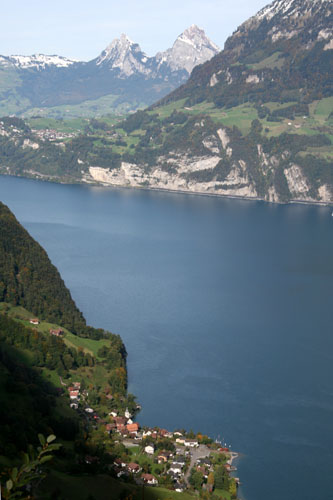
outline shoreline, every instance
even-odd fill
[[[329,202],[292,199],[286,202],[278,201],[269,201],[263,198],[257,197],[249,197],[238,195],[225,194],[201,192],[201,191],[178,190],[174,189],[149,186],[129,186],[92,181],[86,181],[83,179],[72,179],[71,181],[67,182],[62,179],[39,175],[33,176],[16,175],[11,173],[0,172],[0,176],[28,179],[44,182],[49,182],[53,184],[70,185],[76,185],[115,189],[140,190],[165,193],[177,194],[218,198],[223,199],[231,199],[253,202],[251,201],[262,202],[271,205],[307,205],[317,207],[333,207],[333,201]]]

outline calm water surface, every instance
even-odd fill
[[[53,262],[59,269],[75,300],[90,324],[107,328],[121,335],[127,347],[130,388],[144,407],[139,419],[140,423],[170,428],[183,427],[223,438],[244,455],[238,464],[238,474],[242,481],[241,496],[247,500],[333,500],[333,337],[332,333],[333,263],[333,220],[330,209],[306,206],[279,206],[253,202],[156,192],[65,186],[0,176],[0,199],[12,209],[19,220],[46,249]]]

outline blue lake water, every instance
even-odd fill
[[[333,302],[333,219],[329,208],[300,205],[284,206],[237,200],[147,191],[59,185],[18,178],[0,177],[0,199],[11,208],[19,220],[42,245],[60,271],[75,300],[91,325],[107,328],[121,335],[128,350],[129,387],[143,406],[138,422],[170,428],[190,428],[221,438],[242,454],[237,473],[242,482],[241,497],[250,500],[333,500]]]

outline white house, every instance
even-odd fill
[[[145,453],[150,454],[154,454],[154,447],[150,445],[147,445],[144,449]]]
[[[152,475],[150,474],[142,474],[142,476],[141,476],[145,483],[152,485],[157,485],[158,483],[157,479]]]
[[[132,415],[130,413],[127,407],[124,415],[126,417],[124,418],[130,419]]]
[[[184,441],[184,445],[190,447],[198,447],[199,445],[198,440],[196,439],[185,439]]]
[[[176,463],[172,463],[169,469],[169,472],[172,472],[176,474],[181,474],[182,472],[182,466]]]

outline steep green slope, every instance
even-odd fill
[[[32,239],[28,233],[18,222],[14,216],[6,206],[0,202],[0,300],[24,306],[38,316],[60,324],[78,333],[84,333],[86,328],[85,321],[81,313],[77,308],[57,269],[52,265],[46,253],[38,243]]]

